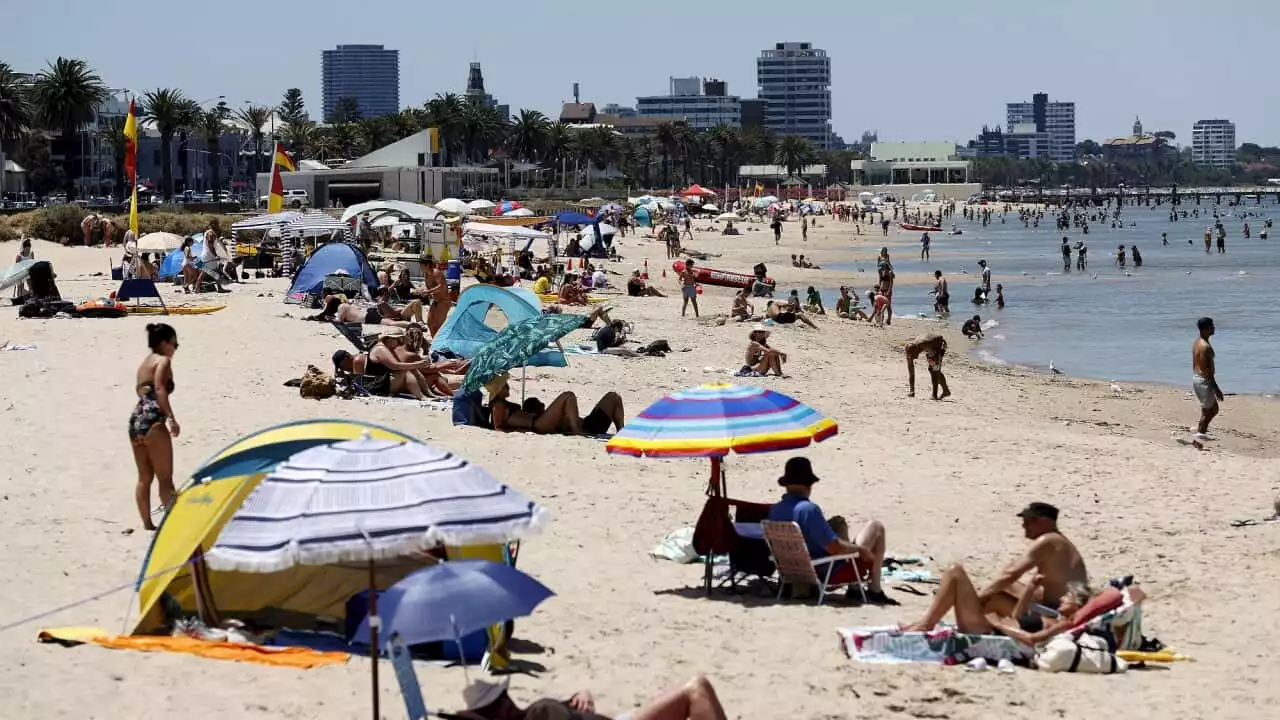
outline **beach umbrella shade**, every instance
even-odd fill
[[[604,222],[599,222],[597,225],[599,233],[602,237],[612,235],[616,235],[618,231],[616,227]]]
[[[478,211],[476,212],[492,210],[497,205],[491,201],[483,199],[477,199],[467,203],[468,207],[473,211]]]
[[[453,198],[446,198],[436,203],[434,207],[438,210],[446,213],[460,216],[470,214],[472,208],[465,202],[459,199]]]
[[[511,369],[525,365],[529,359],[572,331],[583,326],[584,316],[569,314],[537,315],[507,326],[490,341],[480,348],[472,359],[462,387],[463,392],[474,392],[494,377]]]
[[[7,268],[0,273],[0,292],[26,280],[30,273],[30,269],[37,261],[33,259],[21,261]]]
[[[522,204],[517,201],[502,201],[495,206],[495,213],[500,215],[505,214],[513,210],[519,209],[523,207]]]
[[[706,203],[701,206],[701,210],[705,212],[716,212],[719,210],[718,206],[712,203]]]
[[[742,219],[736,214],[727,212],[720,215],[715,218],[718,221],[736,221]]]
[[[458,641],[462,636],[530,614],[554,593],[537,580],[507,564],[476,560],[445,562],[413,572],[382,593],[379,598],[379,614],[383,620],[380,635],[387,637],[397,633],[407,645],[441,641]],[[352,641],[368,643],[370,639],[369,620],[367,616],[355,633]]]
[[[534,212],[526,208],[517,208],[503,213],[504,216],[509,217],[531,217],[536,214]]]
[[[136,240],[136,247],[139,252],[163,252],[179,248],[184,240],[182,236],[167,232],[153,232],[142,236]]]

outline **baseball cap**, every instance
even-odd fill
[[[1047,503],[1039,502],[1032,502],[1024,509],[1018,513],[1018,517],[1029,518],[1045,518],[1056,522],[1059,512],[1057,508]]]

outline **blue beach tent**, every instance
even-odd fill
[[[432,341],[432,349],[438,351],[449,351],[466,358],[471,358],[485,345],[496,337],[499,331],[486,324],[486,317],[492,307],[497,307],[506,317],[507,325],[541,315],[541,301],[534,293],[521,288],[505,288],[484,284],[468,287],[459,297],[456,306]],[[538,353],[529,359],[527,365],[536,366],[565,367],[566,363],[563,353],[556,349],[548,349]]]
[[[180,248],[169,252],[160,264],[158,270],[159,279],[163,281],[173,279],[181,274],[183,262],[183,253]],[[203,233],[196,233],[190,236],[194,241],[192,248],[192,254],[195,259],[199,260],[204,248]]]
[[[322,291],[326,276],[342,271],[350,277],[360,278],[371,293],[376,288],[378,283],[376,274],[361,249],[348,243],[338,242],[321,245],[299,269],[284,301],[294,303],[301,302],[309,295],[319,295]]]

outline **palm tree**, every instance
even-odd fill
[[[717,180],[720,185],[729,185],[732,175],[730,168],[736,169],[741,163],[744,150],[744,145],[741,133],[735,128],[725,125],[717,125],[707,132],[707,142],[710,156],[719,172]]]
[[[142,100],[144,118],[154,123],[161,139],[161,158],[162,190],[166,200],[171,200],[174,193],[174,183],[172,163],[174,135],[191,125],[193,120],[192,113],[194,103],[187,99],[180,89],[161,88],[145,93]]]
[[[442,164],[447,166],[453,164],[454,156],[463,149],[464,118],[466,102],[456,93],[437,94],[437,96],[425,104],[429,126],[437,127],[441,146]]]
[[[789,176],[796,176],[808,165],[812,163],[815,156],[813,148],[809,141],[801,136],[787,135],[778,142],[775,151],[775,162],[784,168]]]
[[[229,114],[229,110],[224,103],[220,103],[206,112],[200,112],[195,124],[199,133],[205,144],[208,160],[211,166],[211,187],[214,193],[215,202],[220,206],[221,202],[221,187],[220,168],[221,164],[220,141],[225,129],[225,120]]]
[[[566,123],[556,122],[548,128],[545,138],[545,154],[542,160],[543,165],[550,163],[553,169],[556,165],[560,166],[562,185],[564,184],[564,162],[569,155],[573,142],[573,132]]]
[[[339,150],[331,131],[317,129],[314,125],[304,124],[295,126],[301,130],[300,142],[297,146],[299,150],[322,161],[326,161],[332,156],[338,154]]]
[[[462,115],[462,144],[464,157],[471,163],[482,163],[488,155],[489,150],[500,145],[507,132],[507,121],[497,113],[496,109],[472,103],[464,103]]]
[[[654,138],[660,150],[662,158],[662,173],[661,182],[664,186],[670,183],[670,157],[676,154],[681,138],[676,123],[668,122],[662,122],[655,127]]]
[[[508,136],[507,147],[511,154],[518,159],[527,162],[534,162],[542,158],[547,138],[547,134],[551,124],[544,114],[536,110],[521,109],[511,126]]]
[[[774,162],[775,152],[775,144],[774,139],[768,132],[758,128],[749,128],[743,132],[742,136],[744,151],[753,164],[770,164]]]
[[[363,146],[364,152],[371,152],[394,142],[399,138],[395,138],[394,129],[389,118],[377,117],[373,118],[363,118],[355,123],[355,129]]]
[[[396,140],[402,139],[418,132],[425,128],[428,124],[425,110],[417,108],[408,108],[395,115],[387,118],[392,132]]]
[[[19,84],[17,78],[8,64],[0,62],[0,152],[10,152],[31,126],[33,122],[32,111],[27,94]]]
[[[270,120],[272,109],[261,106],[250,105],[240,109],[237,113],[238,120],[246,126],[254,146],[253,160],[250,164],[250,174],[255,178],[257,173],[264,171],[262,160],[262,147],[265,136],[264,128]]]
[[[304,120],[299,120],[286,123],[282,128],[282,138],[285,144],[294,152],[301,153],[303,152],[318,156],[311,152],[311,142],[316,133],[315,124]]]
[[[110,148],[113,162],[113,170],[112,177],[115,190],[114,197],[119,201],[124,199],[132,189],[126,186],[124,177],[125,163],[125,155],[127,148],[126,140],[124,136],[124,128],[126,121],[125,117],[111,116],[99,132],[99,140]]]
[[[95,118],[98,107],[108,98],[108,91],[101,79],[83,60],[59,57],[37,76],[33,89],[32,99],[36,117],[49,129],[59,131],[63,150],[63,165],[65,189],[69,200],[76,196],[74,167],[79,150],[78,135],[80,129]]]

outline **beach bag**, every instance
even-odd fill
[[[334,377],[320,370],[313,365],[309,365],[303,376],[299,387],[301,397],[320,400],[329,398],[336,394],[336,381]]]
[[[1036,652],[1035,665],[1041,671],[1101,674],[1111,674],[1127,672],[1127,662],[1114,654],[1106,640],[1099,636],[1085,633],[1076,638],[1068,634],[1059,635],[1051,639],[1047,645]]]

